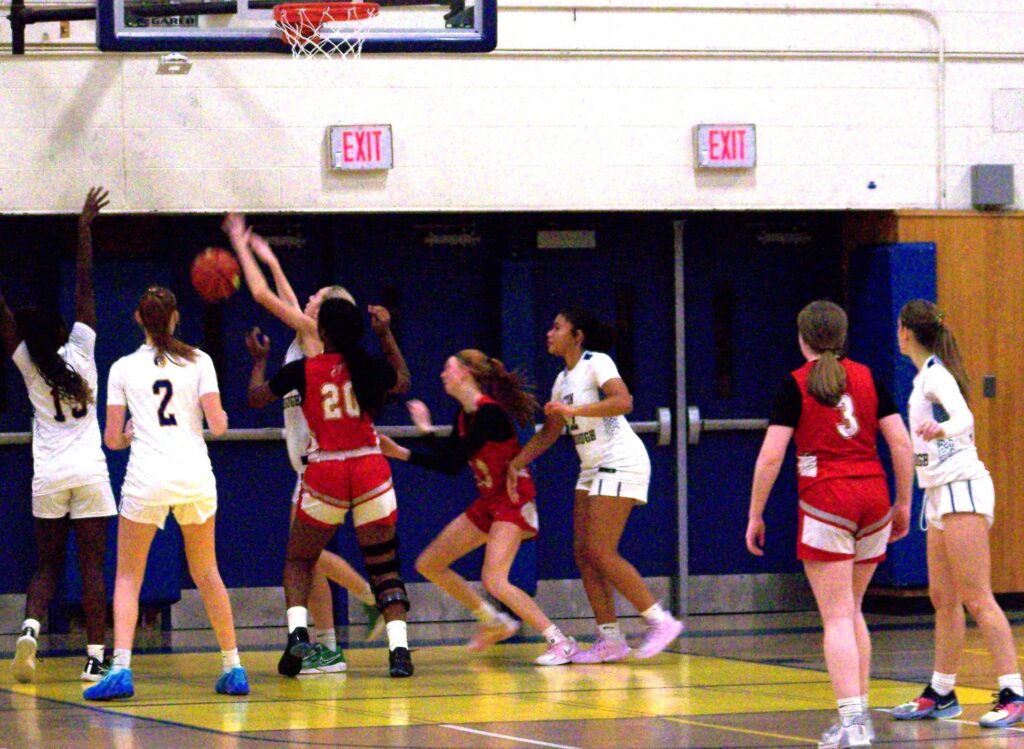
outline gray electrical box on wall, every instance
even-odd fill
[[[1011,207],[1014,202],[1014,173],[1012,164],[976,164],[971,166],[971,193],[972,205],[979,210],[997,210]]]

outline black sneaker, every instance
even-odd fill
[[[391,677],[400,678],[409,677],[413,675],[414,669],[409,649],[405,647],[398,647],[389,651],[389,673]]]
[[[302,668],[303,659],[309,654],[310,648],[308,632],[305,627],[300,627],[289,633],[287,645],[278,663],[278,671],[282,676],[294,677],[298,675]]]
[[[101,661],[93,657],[88,656],[82,672],[80,676],[81,680],[86,681],[95,682],[99,681],[105,676],[109,669],[110,665],[109,661]]]

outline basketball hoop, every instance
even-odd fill
[[[355,59],[360,56],[369,21],[379,16],[380,6],[372,2],[342,2],[288,3],[275,6],[273,10],[275,25],[282,33],[282,40],[289,45],[295,58],[339,57],[343,59]]]

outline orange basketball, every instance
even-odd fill
[[[208,247],[196,256],[191,267],[191,279],[193,286],[204,301],[214,303],[225,300],[238,290],[241,283],[240,268],[236,259],[228,250],[216,247]]]

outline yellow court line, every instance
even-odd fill
[[[669,716],[658,716],[665,720],[679,723],[681,724],[739,733],[765,737],[776,738],[807,744],[818,745],[818,741],[803,737],[729,726]]]

